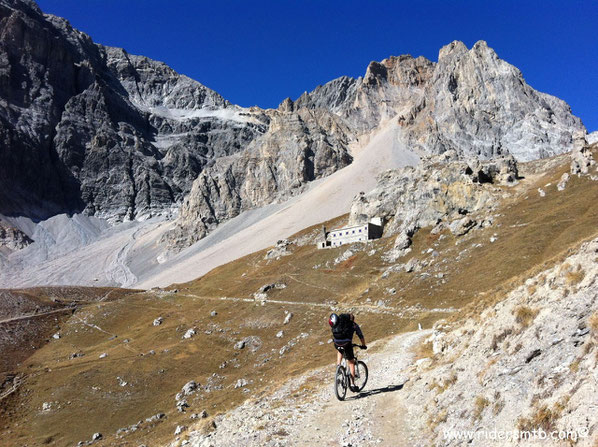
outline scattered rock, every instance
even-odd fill
[[[189,339],[196,335],[196,330],[193,328],[191,328],[186,331],[182,338],[185,339]]]
[[[467,216],[463,218],[450,223],[449,228],[452,234],[456,236],[462,236],[466,234],[475,227],[476,221]]]
[[[574,146],[571,152],[571,162],[570,171],[572,175],[587,175],[589,172],[591,167],[596,164],[589,145],[592,138],[588,138],[586,142],[586,136],[580,131],[574,138]]]
[[[565,188],[570,178],[570,174],[566,172],[562,175],[558,184],[557,185],[557,190],[559,191],[563,191]]]
[[[281,330],[282,331],[279,331],[276,335],[277,338],[282,338],[284,334],[285,333]]]
[[[289,249],[291,242],[286,239],[282,240],[279,240],[274,248],[270,249],[266,254],[264,259],[268,260],[269,259],[273,259],[278,258],[282,256],[286,256],[292,253]]]
[[[255,299],[261,300],[265,300],[267,297],[267,292],[268,292],[273,289],[283,289],[287,287],[285,283],[272,283],[270,284],[266,284],[261,287],[258,291],[253,294]]]
[[[176,405],[175,405],[179,413],[180,412],[185,412],[185,409],[190,407],[187,401],[188,400],[183,399],[176,401]]]
[[[164,413],[160,412],[146,419],[146,422],[151,423],[156,422],[164,418],[165,418],[166,415]]]
[[[100,354],[99,358],[102,359],[106,358],[107,357],[107,353],[103,353],[101,354]]]
[[[215,317],[217,314],[217,312],[215,311],[211,311],[210,314],[211,317]]]
[[[294,313],[285,311],[286,313],[286,315],[284,319],[283,324],[289,324],[293,316],[293,314]]]
[[[256,336],[249,336],[235,343],[234,349],[239,350],[249,347],[251,352],[255,352],[260,349],[262,345],[262,341],[260,337]]]
[[[198,386],[198,385],[194,380],[187,382],[183,387],[181,391],[185,396],[187,396],[193,393],[197,390]]]
[[[234,386],[235,389],[245,387],[248,383],[246,379],[242,378],[240,380],[239,378]]]
[[[347,260],[354,255],[354,252],[350,249],[348,249],[339,256],[340,257],[335,258],[334,263],[336,265],[337,265]]]
[[[96,441],[101,440],[103,436],[102,435],[101,433],[94,433],[92,437],[92,441]]]
[[[402,232],[395,238],[394,248],[399,250],[403,250],[411,246],[412,242],[411,238],[406,232]]]
[[[177,426],[175,430],[174,435],[177,436],[181,434],[185,431],[187,430],[187,428],[186,426],[178,425]]]
[[[156,318],[153,322],[153,326],[158,326],[162,324],[163,320],[163,318],[161,317]]]

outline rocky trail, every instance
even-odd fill
[[[207,435],[192,431],[188,440],[190,445],[199,447],[240,445],[251,446],[396,446],[409,445],[411,436],[409,428],[403,421],[407,411],[403,410],[401,389],[409,379],[403,372],[414,361],[411,349],[417,342],[430,334],[429,329],[399,335],[387,340],[377,352],[361,351],[358,355],[368,366],[370,373],[368,383],[361,393],[354,394],[349,392],[345,401],[341,402],[336,399],[333,388],[334,365],[306,373],[300,378],[291,380],[269,396],[250,400],[226,415],[215,418],[216,429]],[[335,357],[331,347],[331,360]],[[371,343],[374,348],[379,344]]]

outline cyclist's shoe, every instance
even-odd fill
[[[358,387],[354,385],[350,385],[350,390],[355,393],[359,391],[359,388]]]

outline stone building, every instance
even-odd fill
[[[381,238],[383,230],[380,219],[374,219],[368,223],[350,226],[332,230],[328,232],[324,226],[323,229],[323,240],[319,241],[317,245],[319,249],[337,247],[348,244],[357,243],[361,242],[365,243],[370,240]]]

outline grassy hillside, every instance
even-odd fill
[[[520,185],[504,190],[510,194],[496,213],[493,225],[458,238],[447,232],[432,236],[429,228],[420,230],[414,238],[413,251],[396,263],[404,263],[413,258],[426,265],[418,272],[392,271],[393,264],[384,260],[383,254],[392,247],[395,238],[383,238],[363,246],[350,247],[353,253],[336,262],[349,248],[317,250],[313,243],[303,244],[319,232],[319,225],[291,237],[290,254],[267,260],[267,249],[220,267],[192,282],[135,294],[129,293],[77,308],[70,317],[55,322],[61,338],[51,340],[18,366],[10,367],[22,379],[17,391],[3,398],[0,418],[3,442],[7,445],[71,445],[91,439],[92,433],[101,432],[104,438],[97,445],[136,446],[170,440],[177,425],[209,428],[211,417],[249,399],[270,392],[291,376],[335,360],[326,321],[331,309],[353,309],[369,343],[395,333],[428,326],[460,309],[501,293],[509,284],[524,280],[530,271],[557,261],[568,249],[597,234],[598,211],[595,206],[598,195],[598,183],[585,178],[572,178],[563,192],[555,189],[560,177],[568,168],[565,156],[546,163],[552,167],[540,174],[535,163],[523,167]],[[175,396],[190,379],[200,383],[200,390],[188,398],[189,409],[182,413],[175,408]],[[267,283],[280,285],[266,292],[267,298],[254,299],[254,294]],[[132,426],[143,420],[136,430],[116,435],[118,429]],[[206,410],[209,418],[193,420],[191,414]],[[330,227],[343,225],[346,215],[326,224]],[[145,419],[162,412],[166,417],[148,423]],[[251,336],[243,349],[235,349],[235,343]],[[190,328],[197,334],[189,339],[182,338]],[[294,313],[288,324],[283,324],[288,311]],[[248,385],[234,388],[240,379],[246,380]],[[164,319],[159,326],[152,325],[158,316]],[[539,186],[547,193],[543,198],[538,192]]]

